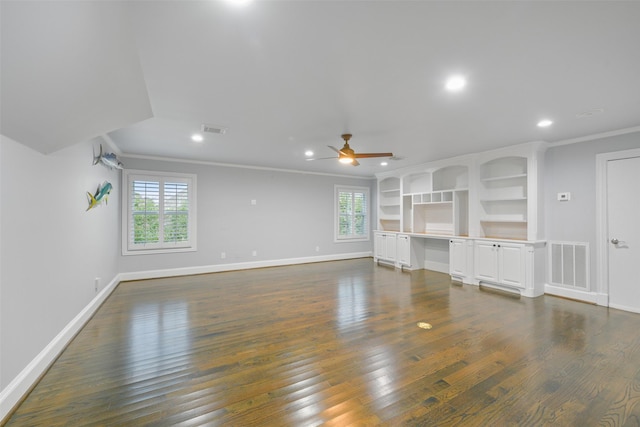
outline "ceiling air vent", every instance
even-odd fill
[[[204,132],[212,133],[217,134],[224,134],[227,132],[228,128],[224,127],[214,126],[205,124],[201,124],[201,131]]]
[[[577,114],[576,115],[577,118],[582,118],[591,117],[595,115],[600,114],[604,112],[604,108],[595,108],[581,112]]]

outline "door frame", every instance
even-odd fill
[[[640,148],[597,154],[596,157],[596,249],[596,273],[598,280],[596,292],[596,304],[604,306],[609,306],[609,267],[608,263],[610,246],[609,243],[607,230],[608,218],[608,202],[607,191],[608,185],[607,170],[608,162],[612,160],[619,160],[636,157],[640,157]]]

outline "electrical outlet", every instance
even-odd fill
[[[221,259],[225,259],[226,257],[226,252],[221,252],[221,256],[220,257]]]
[[[316,246],[315,251],[318,252],[320,251],[320,247],[318,246]]]
[[[97,276],[94,280],[94,291],[97,292],[99,290],[100,286],[100,280],[102,280],[98,277]]]
[[[257,255],[257,251],[255,250],[252,251],[252,256],[256,257]]]
[[[257,205],[257,201],[256,199],[252,199],[251,201],[251,205]]]

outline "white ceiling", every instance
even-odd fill
[[[2,134],[46,153],[98,135],[111,140],[125,154],[141,155],[366,176],[389,169],[535,140],[554,142],[640,126],[640,1],[516,1],[294,1],[256,0],[242,8],[221,1],[43,2],[11,2],[2,0]],[[332,160],[305,161],[304,150],[312,149],[318,158],[334,155],[327,145],[341,146],[341,133],[352,132],[351,146],[358,152],[390,151],[403,159],[382,167],[377,159],[362,159],[358,168]],[[195,143],[189,138],[203,123],[229,128],[225,135],[206,134],[204,143]],[[469,84],[461,93],[446,92],[443,84],[452,73],[465,75]],[[550,128],[537,128],[536,123],[544,117],[555,121]],[[576,115],[596,108],[605,111],[582,119]],[[46,133],[29,129],[46,122]]]

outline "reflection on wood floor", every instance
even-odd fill
[[[385,425],[540,426],[638,425],[640,410],[640,315],[547,296],[520,299],[452,283],[447,275],[423,270],[409,273],[375,265],[370,259],[342,261],[121,283],[10,419],[8,425],[42,426],[73,425],[161,425],[174,426],[219,425],[242,426]],[[417,322],[431,323],[432,329],[418,328]]]

